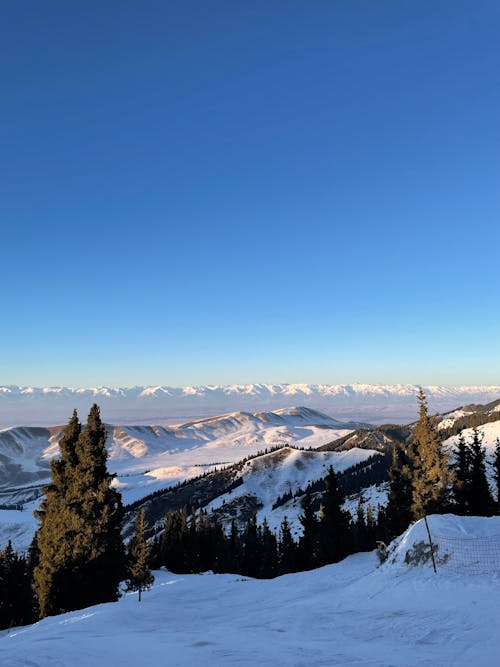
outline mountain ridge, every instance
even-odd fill
[[[417,396],[420,386],[415,384],[373,384],[251,383],[247,384],[233,384],[189,385],[182,387],[165,385],[122,387],[40,387],[13,385],[0,385],[0,427],[20,425],[41,425],[65,422],[75,407],[84,414],[94,401],[100,405],[108,422],[127,424],[136,423],[178,424],[235,411],[248,411],[253,412],[283,409],[292,404],[325,411],[344,421],[352,420],[376,423],[393,422],[406,423],[417,418]],[[492,401],[500,397],[500,385],[421,385],[427,394],[430,410],[443,413],[458,406]]]

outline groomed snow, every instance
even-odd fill
[[[320,667],[493,667],[497,665],[500,648],[500,617],[498,613],[500,578],[498,574],[471,577],[440,571],[436,576],[429,565],[409,566],[400,561],[395,565],[387,563],[379,567],[374,553],[352,555],[341,563],[309,572],[287,575],[274,580],[260,581],[232,575],[199,575],[177,576],[164,571],[157,572],[154,588],[138,604],[136,594],[129,594],[116,603],[102,605],[44,620],[32,626],[2,632],[0,639],[0,664],[5,667],[90,667],[147,665],[177,667],[269,666]],[[448,517],[430,517],[431,525],[451,534],[500,534],[500,519],[463,519]],[[422,537],[422,526],[418,523],[406,535],[401,551]]]

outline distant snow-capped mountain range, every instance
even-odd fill
[[[32,387],[12,385],[0,386],[0,426],[19,424],[28,425],[66,421],[73,407],[85,412],[93,401],[98,402],[106,420],[124,423],[173,423],[236,410],[274,410],[298,403],[316,409],[324,410],[338,418],[376,422],[391,421],[406,422],[416,417],[416,396],[419,386],[410,384],[383,385],[377,384],[234,384],[230,385],[199,385],[176,387],[166,385],[123,387]],[[430,385],[423,387],[428,396],[430,409],[442,412],[469,403],[483,403],[500,397],[500,386],[446,386]]]

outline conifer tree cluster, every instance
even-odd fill
[[[15,552],[10,541],[4,550],[0,550],[0,629],[32,623],[36,619],[35,608],[35,601],[31,583],[32,570],[29,554],[27,558]]]
[[[487,516],[500,512],[500,441],[497,440],[493,464],[493,474],[497,491],[496,502],[493,497],[488,484],[486,468],[486,453],[482,443],[483,437],[480,431],[475,427],[470,442],[466,442],[463,434],[459,432],[453,463],[442,447],[442,434],[438,431],[435,420],[428,415],[425,395],[421,389],[419,395],[419,417],[408,445],[399,444],[394,446],[392,463],[389,473],[390,480],[388,505],[386,510],[387,530],[390,539],[404,531],[411,522],[431,513],[453,512],[457,514]]]
[[[176,573],[192,573],[210,570],[217,572],[227,572],[260,578],[271,578],[282,574],[304,570],[335,562],[356,551],[374,549],[377,540],[387,538],[382,524],[374,520],[372,507],[365,511],[361,498],[358,508],[357,521],[351,521],[349,513],[342,509],[345,497],[340,487],[334,470],[330,467],[325,481],[326,485],[318,515],[310,490],[306,491],[302,501],[302,512],[299,518],[303,533],[298,541],[294,540],[288,519],[284,517],[277,537],[271,530],[265,519],[260,526],[253,515],[240,532],[234,519],[227,534],[219,523],[202,510],[197,512],[193,509],[189,515],[186,509],[168,513],[163,531],[159,537],[154,539],[152,550],[152,562],[155,567],[165,566]],[[382,511],[379,516],[384,521]]]
[[[486,452],[482,444],[484,435],[475,427],[472,433],[471,440],[467,443],[462,433],[459,434],[455,454],[453,490],[454,512],[462,515],[489,516],[496,513],[498,503],[495,503],[488,484],[486,466]],[[494,469],[498,464],[500,448],[497,442]]]
[[[86,426],[83,430],[75,410],[59,442],[61,457],[51,462],[51,482],[45,489],[45,496],[37,515],[41,523],[36,534],[37,562],[34,568],[34,587],[42,617],[118,599],[118,586],[125,573],[125,557],[121,533],[123,511],[120,494],[112,487],[113,476],[107,471],[106,430],[101,420],[98,406],[94,404],[90,411]]]

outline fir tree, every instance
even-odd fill
[[[409,453],[411,464],[412,498],[411,511],[413,520],[417,520],[430,513],[441,513],[447,510],[449,505],[449,489],[452,479],[448,466],[448,458],[442,450],[435,419],[429,416],[426,399],[424,392],[421,388],[418,396],[419,406],[419,419],[416,425],[410,442]]]
[[[154,581],[154,577],[151,572],[149,565],[149,551],[146,539],[146,529],[144,509],[141,508],[137,515],[135,530],[135,534],[130,543],[128,553],[128,559],[129,563],[128,568],[129,577],[127,583],[127,590],[132,591],[138,591],[138,600],[140,603],[142,592],[150,589]]]
[[[314,509],[310,491],[307,490],[302,501],[302,513],[299,518],[303,531],[303,533],[299,540],[299,565],[300,569],[307,570],[317,567],[319,560],[319,531],[318,523]]]
[[[75,572],[74,543],[78,530],[79,522],[74,507],[75,499],[73,485],[77,472],[77,460],[75,448],[82,429],[75,410],[64,431],[59,442],[61,458],[51,461],[51,483],[44,488],[45,495],[38,510],[35,514],[41,523],[36,534],[36,562],[33,574],[35,591],[39,605],[40,617],[58,613],[79,607],[79,595],[75,588]]]
[[[254,514],[247,522],[243,536],[242,564],[241,564],[242,574],[253,577],[258,577],[260,572],[261,546],[261,542],[255,516]]]
[[[264,518],[261,534],[261,559],[259,576],[263,578],[272,578],[276,576],[278,571],[278,564],[277,541],[275,536],[270,529],[266,518]]]
[[[399,444],[394,444],[392,452],[392,463],[389,472],[390,479],[388,501],[386,516],[387,529],[391,538],[396,536],[403,532],[409,525],[412,519],[412,510],[411,512],[412,498],[411,461],[403,445]]]
[[[51,482],[45,489],[45,497],[37,514],[41,522],[37,534],[37,563],[34,569],[34,586],[38,598],[41,617],[118,599],[118,583],[124,574],[124,553],[121,535],[121,522],[123,513],[120,494],[110,486],[114,476],[107,472],[106,432],[100,418],[98,405],[94,405],[90,412],[85,430],[82,430],[75,410],[59,442],[61,458],[51,462]]]
[[[78,475],[74,483],[74,501],[80,524],[75,540],[74,550],[80,573],[80,606],[86,606],[119,599],[119,583],[126,573],[124,548],[121,533],[121,524],[123,516],[123,508],[120,494],[111,486],[114,476],[107,471],[106,430],[101,420],[99,407],[94,403],[90,411],[85,429],[81,433],[76,444],[75,451],[77,458]]]
[[[470,450],[466,442],[462,432],[460,432],[458,437],[457,444],[455,451],[455,462],[453,466],[454,473],[453,486],[454,512],[460,515],[464,515],[468,513],[468,508],[470,491],[469,487],[470,479],[470,469],[471,465],[470,454]]]
[[[326,489],[323,495],[322,509],[320,523],[320,549],[319,562],[324,564],[336,562],[345,557],[352,550],[352,544],[350,528],[350,514],[342,508],[345,498],[344,494],[338,483],[337,476],[331,465],[325,478]]]
[[[6,549],[0,551],[0,629],[31,623],[35,620],[35,602],[31,582],[31,572],[27,561],[25,557],[15,552],[9,540]]]
[[[469,443],[470,461],[470,471],[468,485],[468,513],[477,516],[489,516],[495,512],[494,502],[489,489],[486,473],[486,454],[482,445],[483,435],[474,427],[471,442]]]
[[[500,440],[498,437],[495,444],[494,457],[492,464],[493,466],[493,476],[495,481],[496,493],[496,513],[500,515]]]
[[[297,571],[299,566],[298,560],[297,545],[293,539],[287,517],[285,516],[281,524],[280,531],[280,538],[278,544],[278,566],[279,574],[291,573]]]

